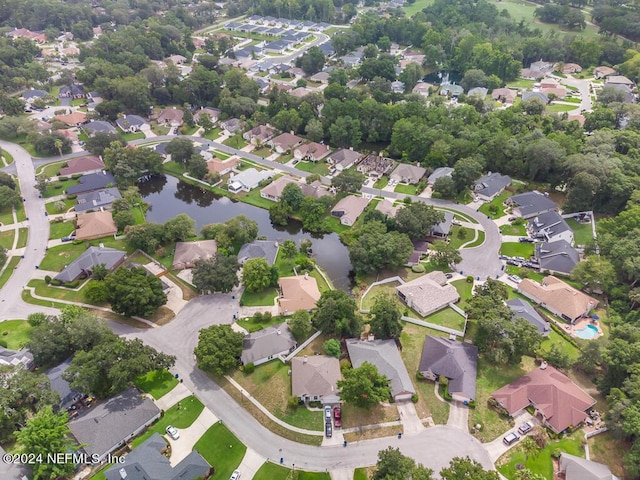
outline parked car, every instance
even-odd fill
[[[336,428],[340,428],[341,426],[341,410],[340,406],[337,406],[333,408],[334,424]]]
[[[462,223],[458,220],[454,219],[453,221],[452,219],[452,224],[455,225],[460,226],[461,224]]]
[[[66,237],[62,237],[61,240],[63,242],[67,242],[75,240],[73,239],[75,238],[68,236],[64,236]]]
[[[229,480],[239,480],[240,478],[240,472],[237,470],[235,470],[232,474]]]
[[[519,276],[515,275],[509,275],[508,278],[510,280],[517,284],[521,282],[522,280]]]
[[[515,433],[510,433],[503,438],[503,443],[508,446],[512,445],[513,444],[519,440],[521,438]]]
[[[531,238],[527,237],[520,237],[519,240],[520,243],[533,243],[535,240]]]
[[[445,276],[447,279],[451,279],[453,278],[453,274],[449,273],[445,274]]]
[[[508,221],[511,222],[515,221],[516,219],[516,217],[512,216],[510,217],[508,217]]]
[[[293,160],[292,165],[297,165],[299,162],[299,160],[297,159],[295,160]]]
[[[174,440],[175,440],[179,439],[180,436],[178,431],[174,426],[170,425],[166,427],[166,433]]]
[[[327,405],[324,407],[325,417],[325,423],[331,423],[332,413],[331,406]]]
[[[518,428],[518,432],[523,435],[529,432],[533,427],[534,426],[532,422],[528,421],[527,421]]]
[[[330,421],[326,423],[325,428],[325,434],[327,438],[331,438],[332,436],[332,426]]]

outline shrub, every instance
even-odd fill
[[[288,408],[292,409],[296,409],[298,407],[299,403],[299,398],[294,396],[292,396],[288,398],[287,403]]]
[[[335,339],[330,339],[325,341],[323,345],[323,349],[325,354],[338,358],[341,356],[341,346],[339,341]]]
[[[347,359],[341,359],[340,362],[340,368],[341,372],[343,372],[348,369],[351,368],[351,364],[349,360]]]
[[[262,315],[262,322],[266,323],[271,321],[273,317],[271,313],[272,312],[264,312]]]
[[[75,240],[71,243],[74,245],[79,245],[83,243],[83,240]]]
[[[77,288],[80,282],[79,280],[75,280],[73,281],[64,283],[64,286],[67,288]]]
[[[558,448],[557,448],[552,451],[551,456],[556,459],[560,458],[562,451]]]
[[[36,313],[29,314],[27,318],[28,323],[33,327],[43,324],[46,320],[46,316],[45,314],[40,312],[36,312]]]
[[[255,364],[251,362],[244,365],[244,371],[246,374],[250,374],[254,372],[255,370]]]
[[[422,264],[419,263],[414,265],[411,268],[412,271],[416,273],[424,273],[426,269]]]
[[[166,257],[167,253],[166,249],[164,247],[160,247],[156,250],[155,254],[159,257],[162,258]]]
[[[46,275],[44,278],[46,284],[50,284],[52,279],[49,275]]]
[[[69,180],[69,178],[67,177],[62,176],[64,177],[58,177],[58,181],[62,182],[65,181]]]
[[[418,394],[417,393],[412,395],[411,399],[414,404],[418,402],[419,398]]]
[[[473,283],[474,281],[474,277],[472,276],[467,276],[466,278],[466,282],[469,283]]]
[[[56,279],[52,279],[50,284],[53,286],[61,286],[62,284],[62,282]]]

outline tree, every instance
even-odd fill
[[[450,244],[442,240],[435,240],[430,247],[431,252],[430,256],[437,265],[446,266],[459,263],[462,259],[459,250],[455,248]]]
[[[293,240],[285,240],[280,247],[280,251],[284,256],[286,258],[292,258],[296,256],[298,252],[297,246]]]
[[[404,233],[412,240],[420,240],[429,235],[434,226],[444,221],[444,214],[440,211],[436,210],[431,206],[421,202],[415,202],[399,210],[396,215],[395,220],[396,228],[399,232]]]
[[[190,157],[187,163],[187,170],[189,171],[190,175],[198,179],[203,179],[207,175],[208,171],[207,163],[201,155],[196,153]]]
[[[108,300],[113,311],[128,316],[152,316],[159,307],[167,302],[167,297],[164,292],[161,280],[153,275],[148,274],[144,268],[140,267],[125,268],[121,266],[104,279],[108,294]]]
[[[305,127],[305,132],[309,140],[313,142],[317,142],[321,141],[324,137],[324,128],[322,123],[319,119],[312,118]]]
[[[555,344],[552,344],[548,351],[541,353],[542,358],[555,367],[561,370],[566,370],[570,369],[573,363],[571,358],[562,348]]]
[[[278,112],[271,120],[272,125],[279,130],[288,132],[290,131],[297,132],[302,125],[302,119],[299,114],[297,110],[293,109],[283,109]]]
[[[193,277],[192,282],[201,293],[220,291],[224,293],[230,292],[233,288],[239,284],[237,273],[239,266],[237,257],[218,254],[216,257],[206,260],[198,260],[193,269]]]
[[[116,226],[120,232],[124,231],[127,226],[134,225],[136,222],[135,216],[133,214],[130,210],[126,210],[113,213],[113,219]]]
[[[132,248],[142,250],[148,253],[153,253],[162,242],[164,235],[164,226],[159,224],[149,223],[138,225],[130,225],[125,228],[125,234],[127,242]]]
[[[579,172],[570,180],[566,202],[563,207],[563,211],[568,212],[579,212],[592,210],[595,198],[601,188],[602,182],[597,176],[587,172]]]
[[[226,227],[226,233],[233,243],[240,244],[240,245],[254,241],[257,237],[258,233],[258,225],[256,221],[250,219],[244,215],[239,215],[228,220],[224,224]]]
[[[119,143],[124,147],[126,143],[119,135],[111,133],[105,133],[97,132],[94,136],[87,138],[85,146],[88,151],[94,155],[98,156],[102,156],[104,154],[104,150],[110,146],[115,142]]]
[[[199,368],[212,372],[218,375],[224,375],[237,366],[239,358],[242,352],[243,338],[245,337],[240,333],[234,332],[229,325],[213,325],[213,326],[200,330],[198,344],[194,351],[198,364]]]
[[[571,272],[571,278],[579,282],[587,288],[597,291],[608,292],[615,286],[617,282],[615,270],[611,261],[601,256],[595,255],[590,255],[583,261],[578,263]]]
[[[371,331],[375,337],[381,339],[398,338],[402,331],[401,315],[400,306],[395,297],[388,295],[381,294],[375,297],[374,302],[370,312],[372,316],[370,323]]]
[[[365,361],[361,366],[349,369],[343,372],[343,379],[337,382],[337,386],[341,391],[341,396],[342,400],[355,406],[368,409],[377,404],[384,401],[388,401],[391,395],[390,380],[384,375],[380,374],[375,366],[369,362]]]
[[[8,186],[10,188],[14,190],[15,190],[16,186],[16,184],[12,176],[4,172],[0,172],[0,185]],[[0,157],[2,154],[1,149],[0,151]]]
[[[289,224],[289,218],[293,212],[292,208],[287,204],[283,202],[278,202],[269,207],[269,216],[272,223],[276,225],[281,225],[283,226]]]
[[[369,81],[376,77],[380,77],[392,81],[396,79],[395,67],[392,60],[385,58],[368,58],[363,61],[358,70],[362,78]]]
[[[376,470],[373,476],[373,480],[433,480],[433,471],[420,465],[416,465],[413,459],[403,455],[398,448],[387,447],[387,449],[379,451],[376,466]]]
[[[313,329],[311,322],[311,318],[309,313],[305,310],[297,310],[291,317],[288,322],[289,328],[296,340],[300,342],[304,340],[309,336]]]
[[[288,183],[284,188],[282,192],[280,197],[280,201],[290,206],[293,211],[298,210],[304,198],[304,195],[300,187],[297,183]]]
[[[442,469],[440,473],[443,480],[464,480],[468,479],[479,480],[499,480],[500,478],[496,471],[486,471],[479,462],[473,460],[468,457],[464,458],[456,457],[451,460],[449,467]]]
[[[195,221],[185,213],[181,213],[167,221],[164,225],[164,237],[168,242],[183,241],[188,238],[196,236],[195,225]]]
[[[302,219],[303,228],[311,232],[321,233],[328,230],[324,221],[327,213],[327,206],[324,200],[308,196],[302,200],[300,207],[299,214]]]
[[[602,354],[602,347],[600,342],[596,340],[591,340],[584,345],[575,365],[578,368],[587,374],[592,376],[603,362]]]
[[[336,339],[327,339],[323,344],[323,350],[325,354],[336,358],[340,358],[342,352],[340,342]]]
[[[319,48],[314,46],[310,48],[300,57],[296,60],[296,66],[300,67],[304,71],[306,75],[313,75],[321,71],[324,66],[326,60],[324,54]]]
[[[260,257],[249,259],[244,263],[242,275],[242,280],[245,287],[248,292],[257,292],[262,291],[271,286],[277,281],[277,270],[275,270],[276,274],[274,283],[273,268],[268,263],[265,258]]]
[[[194,148],[193,143],[191,140],[184,138],[173,138],[167,145],[165,150],[167,155],[171,155],[171,160],[178,163],[185,164],[191,158],[195,151]]]
[[[482,70],[476,69],[471,69],[466,71],[463,78],[460,83],[466,92],[467,91],[475,87],[486,87],[488,82],[487,76]]]
[[[348,193],[359,192],[366,178],[363,174],[355,169],[348,169],[342,171],[331,180],[331,185],[335,188],[337,192],[344,193]]]
[[[82,289],[82,295],[86,302],[90,304],[99,305],[107,302],[108,294],[106,287],[104,282],[99,281],[90,284]]]
[[[21,198],[18,192],[11,188],[5,185],[0,185],[0,209],[15,207],[19,206],[21,202]]]
[[[454,180],[448,176],[437,178],[433,186],[433,192],[439,194],[443,198],[452,198],[456,196],[457,192],[456,186]]]
[[[73,462],[49,462],[48,456],[72,451],[77,447],[71,436],[71,431],[68,426],[68,417],[67,413],[55,414],[49,405],[36,412],[34,416],[27,421],[25,427],[16,433],[16,437],[20,452],[31,456],[43,458],[41,462],[34,462],[31,466],[33,470],[34,478],[50,479],[69,476],[77,468]]]
[[[332,145],[344,148],[353,147],[357,147],[361,144],[362,136],[361,125],[359,120],[348,115],[337,117],[334,123],[329,126],[329,137]]]
[[[403,81],[405,87],[405,91],[411,91],[419,81],[423,78],[424,74],[423,68],[420,64],[412,63],[407,65],[398,78],[402,83]]]
[[[211,116],[207,113],[201,113],[199,117],[199,121],[198,122],[199,124],[203,129],[205,133],[209,133],[215,126],[214,122],[212,121]]]
[[[50,183],[50,177],[45,174],[41,174],[37,176],[37,177],[36,189],[41,193],[39,194],[44,195],[48,187],[49,181]]]
[[[349,247],[349,254],[352,265],[357,275],[371,273],[387,267],[393,269],[398,268],[406,264],[413,250],[413,244],[407,235],[395,231],[387,232],[386,224],[376,221],[371,221],[362,227],[362,233]]]
[[[458,191],[462,191],[472,185],[475,180],[481,176],[483,168],[483,166],[476,158],[464,158],[459,160],[455,163],[454,170],[452,174],[452,178]]]
[[[359,336],[361,329],[361,320],[357,312],[357,306],[355,300],[342,290],[330,290],[322,293],[321,297],[316,304],[317,307],[313,317],[313,326],[329,335],[336,334],[342,337],[350,337]]]

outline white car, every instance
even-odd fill
[[[239,480],[240,478],[240,472],[237,470],[235,470],[232,474],[229,480]]]
[[[508,278],[510,280],[517,284],[519,284],[522,280],[519,276],[515,275],[509,275]]]
[[[178,431],[174,426],[170,425],[166,427],[166,433],[174,440],[175,440],[179,439],[180,436]]]

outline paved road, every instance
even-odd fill
[[[28,241],[24,257],[19,263],[10,279],[0,291],[0,320],[25,318],[32,312],[43,312],[49,314],[58,314],[58,309],[37,306],[28,304],[22,301],[21,294],[23,288],[33,276],[34,271],[44,257],[49,236],[49,222],[45,215],[44,200],[39,197],[39,193],[34,186],[34,169],[31,157],[28,152],[19,146],[8,142],[0,141],[0,147],[10,153],[14,159],[14,167],[19,177],[22,196],[26,199],[25,206],[29,229]]]
[[[232,322],[233,316],[239,309],[238,299],[228,294],[216,294],[196,298],[183,309],[171,323],[158,328],[141,331],[120,324],[114,325],[115,329],[129,338],[136,337],[157,349],[176,356],[177,360],[172,372],[178,373],[187,388],[191,389],[216,416],[232,430],[243,443],[263,457],[277,461],[281,458],[288,467],[294,464],[300,469],[314,471],[336,470],[376,464],[378,451],[389,446],[399,447],[403,453],[437,471],[447,465],[454,456],[469,456],[479,461],[487,468],[493,468],[492,462],[483,446],[469,434],[459,429],[442,426],[429,428],[416,435],[405,435],[403,439],[391,437],[365,441],[352,444],[345,448],[341,446],[317,447],[300,444],[284,439],[269,431],[204,373],[196,367],[193,349],[197,343],[197,334],[200,329],[213,324],[227,324]]]
[[[578,88],[581,96],[580,112],[592,112],[592,102],[590,88],[591,82],[590,80],[578,79],[571,75],[567,75],[567,78],[563,79],[559,78],[562,83]]]

